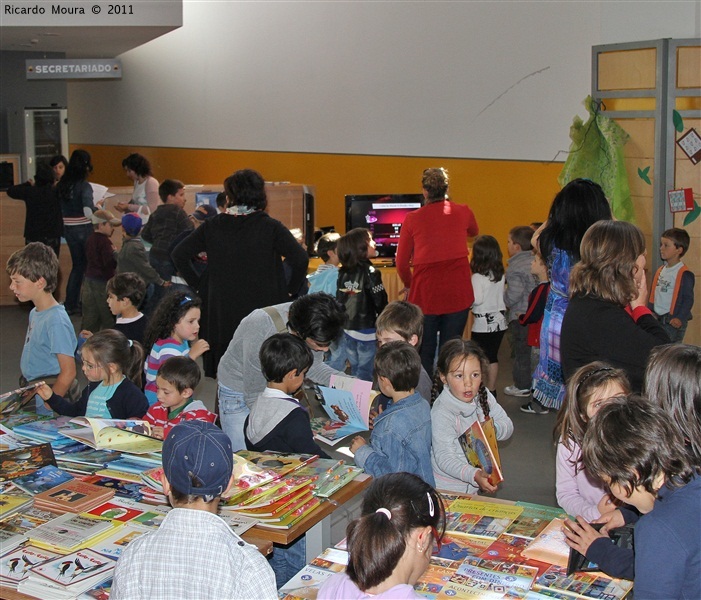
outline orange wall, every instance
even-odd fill
[[[422,170],[428,167],[442,166],[448,169],[451,177],[450,195],[456,202],[469,204],[475,213],[481,232],[496,236],[505,254],[507,233],[511,227],[545,220],[552,198],[559,189],[557,176],[562,168],[562,163],[416,157],[240,151],[174,148],[80,145],[91,153],[94,166],[92,181],[109,186],[120,186],[129,184],[121,167],[121,160],[131,152],[143,154],[151,161],[155,178],[162,180],[166,178],[180,179],[187,184],[212,184],[221,182],[234,171],[241,168],[255,168],[268,180],[308,184],[316,187],[316,227],[335,225],[337,232],[345,230],[344,195],[352,193],[419,193]]]

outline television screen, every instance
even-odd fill
[[[359,226],[370,230],[377,247],[378,257],[394,258],[400,235],[401,227],[407,214],[421,207],[424,199],[422,194],[387,194],[383,195],[349,195],[345,196],[346,210],[346,232]]]
[[[216,209],[217,208],[216,199],[220,192],[211,192],[207,191],[205,192],[197,192],[195,195],[195,207],[199,206],[202,204],[208,204],[212,206]]]

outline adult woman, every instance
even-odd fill
[[[115,207],[122,212],[139,212],[145,223],[149,214],[155,211],[160,203],[160,199],[158,193],[159,183],[152,175],[150,162],[143,156],[133,152],[122,161],[122,165],[127,175],[134,183],[134,189],[131,202],[127,203],[121,202]]]
[[[423,172],[422,183],[425,206],[407,215],[402,227],[396,259],[398,273],[408,292],[408,301],[418,305],[424,313],[424,332],[421,354],[422,363],[429,375],[433,373],[433,363],[437,347],[437,337],[440,332],[440,345],[448,340],[462,335],[468,315],[468,311],[474,300],[466,238],[478,235],[478,226],[472,211],[468,206],[455,204],[447,198],[449,178],[446,170],[441,168],[429,168]]]
[[[596,223],[585,233],[581,245],[581,262],[574,267],[570,276],[570,289],[571,299],[562,323],[561,338],[561,352],[564,375],[568,377],[578,368],[594,360],[601,360],[625,371],[635,392],[642,390],[645,369],[650,352],[656,346],[669,343],[669,337],[662,326],[647,307],[647,289],[645,273],[645,247],[643,234],[635,225],[622,221],[601,221]]]
[[[45,163],[38,163],[34,183],[27,182],[19,185],[12,186],[6,191],[9,197],[24,201],[26,205],[26,212],[24,232],[25,243],[36,242],[41,242],[52,248],[57,256],[59,256],[61,238],[63,230],[63,224],[61,208],[54,186],[54,173],[51,167]]]
[[[534,245],[548,268],[551,282],[541,329],[539,363],[533,375],[533,397],[535,402],[522,405],[521,410],[528,413],[547,413],[550,408],[559,409],[564,399],[565,387],[560,358],[560,333],[563,317],[569,301],[569,278],[572,268],[580,259],[580,243],[587,229],[596,221],[612,218],[610,207],[600,186],[588,179],[575,179],[563,187],[553,200],[547,222],[534,234]]]
[[[62,177],[68,165],[67,159],[62,155],[56,155],[50,160],[49,165],[53,170],[54,176],[54,183],[57,183]]]
[[[424,597],[415,592],[413,586],[428,567],[434,543],[439,545],[445,525],[445,518],[441,509],[442,500],[436,491],[416,475],[405,473],[394,473],[377,478],[366,491],[360,517],[347,526],[347,538],[349,560],[345,572],[335,574],[322,585],[317,596],[320,600],[345,600],[365,598],[420,599]]]
[[[283,224],[269,216],[265,211],[267,200],[262,176],[254,170],[246,169],[234,172],[223,184],[230,203],[226,214],[220,214],[206,221],[173,250],[172,258],[180,274],[203,298],[201,336],[210,343],[210,351],[204,355],[205,375],[215,378],[217,366],[241,320],[255,309],[288,301],[291,294],[296,293],[305,278],[308,261],[307,253]],[[208,264],[205,274],[200,278],[193,268],[190,260],[202,251],[207,252]],[[281,257],[286,259],[291,268],[291,276],[287,284]],[[209,295],[207,289],[217,290]]]
[[[87,262],[85,244],[93,229],[91,221],[92,213],[96,210],[93,201],[93,191],[87,179],[93,168],[90,155],[87,151],[78,149],[73,152],[65,172],[56,187],[57,194],[61,203],[65,238],[71,255],[72,269],[68,279],[66,290],[65,307],[68,314],[77,314],[80,310],[80,293]]]

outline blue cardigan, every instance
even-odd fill
[[[148,410],[149,404],[141,389],[130,380],[125,378],[117,387],[112,397],[107,402],[107,407],[113,419],[141,418]],[[60,415],[73,416],[85,416],[90,393],[98,386],[100,382],[90,382],[83,390],[78,401],[73,403],[54,393],[47,402],[52,409]]]

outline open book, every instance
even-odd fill
[[[480,468],[489,476],[488,480],[492,485],[496,485],[504,480],[502,473],[495,430],[492,418],[488,417],[484,422],[475,421],[470,428],[463,433],[458,439],[468,461],[472,466]]]
[[[43,384],[42,380],[6,393],[0,395],[0,412],[5,417],[15,412],[30,402],[36,394],[36,388]]]
[[[343,438],[360,432],[369,430],[369,415],[372,402],[375,394],[372,390],[373,383],[341,375],[331,376],[330,387],[318,386],[322,396],[321,403],[330,419],[320,418],[312,419],[312,428],[314,432],[314,437],[333,446],[340,442]]]
[[[119,420],[79,417],[71,420],[71,422],[86,426],[78,429],[59,430],[62,434],[96,449],[107,449],[136,454],[144,454],[162,451],[162,441],[151,437],[151,424],[141,420]]]

